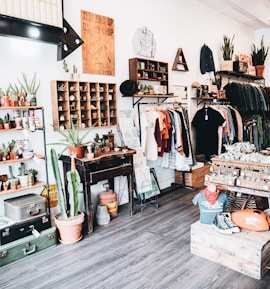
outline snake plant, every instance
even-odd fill
[[[260,47],[256,48],[255,44],[253,42],[251,49],[252,64],[255,66],[260,65],[264,65],[265,60],[268,54],[269,48],[268,46],[267,49],[264,45],[263,35],[260,43]]]

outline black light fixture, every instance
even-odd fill
[[[75,31],[64,18],[63,20],[63,30],[61,36],[61,40],[58,45],[57,56],[57,60],[61,60],[68,56],[70,54],[76,49],[84,43],[84,42]]]
[[[16,37],[29,39],[33,40],[57,45],[57,59],[58,61],[63,59],[84,43],[82,39],[79,36],[68,23],[64,18],[63,21],[63,28],[40,23],[32,22],[31,21],[4,15],[0,15],[0,35],[10,37]]]

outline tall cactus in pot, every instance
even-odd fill
[[[55,151],[52,147],[51,152],[51,158],[54,176],[55,178],[58,195],[58,199],[59,203],[60,211],[63,219],[68,219],[68,217],[73,217],[78,215],[78,209],[79,203],[78,198],[78,194],[80,182],[80,176],[77,170],[76,170],[74,157],[72,157],[71,162],[71,171],[67,172],[67,182],[68,182],[67,186],[69,197],[69,213],[67,213],[67,204],[65,196],[64,189],[62,184],[60,172],[58,164],[58,159]]]
[[[67,219],[67,207],[66,200],[63,187],[62,184],[60,172],[58,164],[58,160],[55,149],[52,148],[50,152],[51,154],[51,159],[54,177],[55,178],[57,191],[58,197],[58,202],[62,218],[65,220]]]
[[[82,228],[84,220],[84,213],[78,211],[78,193],[80,182],[80,177],[78,172],[76,169],[74,156],[71,160],[71,171],[67,172],[67,187],[69,195],[69,212],[66,203],[65,192],[62,183],[58,163],[58,159],[55,151],[52,147],[51,152],[51,158],[54,176],[55,178],[58,195],[58,201],[60,209],[60,213],[55,216],[55,222],[56,226],[59,230],[60,238],[60,242],[67,244],[71,244],[79,241],[82,237]]]

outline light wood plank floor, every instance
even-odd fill
[[[128,216],[128,209],[126,205],[120,207],[118,216],[105,226],[96,226],[93,234],[86,236],[78,243],[71,245],[59,245],[20,261],[0,268],[0,289],[39,289],[43,288],[50,289],[73,289],[77,288],[102,289],[195,289],[270,289],[270,271],[261,280],[257,280],[197,256],[190,253],[190,225],[199,219],[199,212],[198,207],[192,205],[192,199],[196,191],[188,189],[179,189],[179,190],[164,194],[159,198],[159,211],[150,206],[146,207],[142,214],[137,213],[133,216]]]

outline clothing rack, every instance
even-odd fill
[[[157,102],[141,102],[137,104],[138,111],[138,115],[139,131],[139,135],[140,145],[141,143],[141,126],[140,111],[141,113],[140,106],[143,105],[155,105],[159,106],[164,105],[162,106],[167,105],[173,104],[174,106],[177,105],[181,107],[181,102],[161,102],[163,103]]]
[[[231,103],[228,101],[206,101],[204,104],[204,106],[215,105],[228,105]]]

